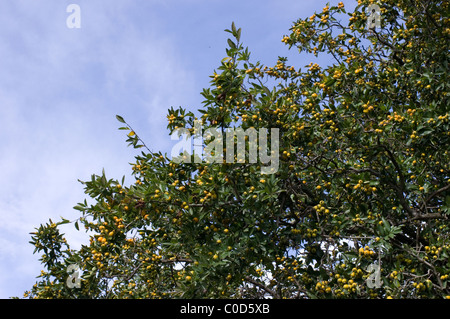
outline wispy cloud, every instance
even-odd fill
[[[65,28],[65,6],[51,1],[18,1],[2,3],[0,13],[0,70],[3,75],[0,79],[0,181],[0,215],[2,219],[0,226],[0,298],[19,296],[34,283],[34,277],[39,274],[38,256],[32,255],[33,247],[28,243],[32,229],[50,218],[58,220],[60,215],[71,220],[78,217],[72,207],[84,198],[83,190],[77,179],[88,179],[93,172],[99,174],[104,167],[108,176],[119,178],[129,173],[129,162],[133,161],[134,152],[125,146],[123,132],[117,131],[118,124],[113,116],[120,113],[142,130],[142,135],[151,137],[154,149],[163,148],[166,140],[158,137],[165,128],[165,115],[169,104],[176,101],[178,95],[187,94],[193,81],[189,72],[178,63],[175,48],[169,39],[157,36],[157,27],[150,19],[145,25],[137,26],[133,24],[133,16],[140,9],[117,1],[113,4],[99,1],[82,4],[82,28],[77,30]],[[65,227],[70,242],[76,245],[81,243],[83,236]],[[147,33],[144,29],[154,30]]]

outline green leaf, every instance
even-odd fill
[[[70,221],[61,217],[62,219],[62,221],[58,222],[57,225],[61,225],[70,223]]]
[[[84,211],[85,209],[85,207],[80,205],[77,205],[73,207],[75,210]]]
[[[227,39],[227,41],[230,47],[234,49],[236,48],[236,44],[230,39]]]
[[[311,292],[310,291],[306,291],[306,293],[308,296],[309,297],[312,299],[317,299],[317,296]]]
[[[262,88],[267,95],[270,96],[271,95],[271,91],[265,86],[262,86]]]
[[[332,86],[337,80],[333,78],[329,78],[331,79],[328,79],[325,83],[326,86]]]
[[[117,115],[116,114],[116,118],[119,122],[123,123],[127,123],[125,121],[121,116]]]

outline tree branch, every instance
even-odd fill
[[[426,208],[426,204],[434,197],[445,191],[450,189],[450,184],[446,186],[445,186],[429,195],[425,200],[421,207],[421,211],[422,210]]]
[[[272,295],[273,298],[279,299],[280,297],[277,292],[269,288],[263,284],[255,280],[249,276],[246,276],[244,279],[250,283],[262,289],[271,295]]]

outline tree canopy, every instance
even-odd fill
[[[250,50],[240,41],[241,29],[232,24],[225,57],[211,76],[211,86],[202,90],[203,106],[195,113],[181,107],[168,109],[168,131],[184,128],[193,133],[196,119],[205,128],[279,129],[279,167],[269,174],[261,174],[261,158],[255,163],[209,163],[202,161],[176,162],[166,154],[150,151],[124,118],[117,116],[127,134],[127,142],[140,151],[131,167],[135,182],[126,186],[124,180],[106,178],[104,172],[83,183],[86,193],[94,203],[81,202],[74,207],[81,215],[75,220],[50,221],[36,229],[31,240],[44,268],[34,286],[24,296],[34,298],[450,298],[449,276],[450,228],[450,146],[448,60],[450,28],[447,1],[383,0],[378,2],[381,26],[368,28],[368,19],[378,18],[370,9],[373,1],[359,0],[351,13],[342,4],[325,7],[311,16],[296,20],[282,40],[290,49],[315,56],[326,54],[332,57],[332,63],[324,66],[314,62],[302,67],[290,65],[287,58],[280,56],[274,66],[266,66],[250,57]],[[76,228],[89,233],[90,241],[77,250],[71,249],[58,227],[71,222]],[[80,269],[68,271],[69,265],[77,265]]]

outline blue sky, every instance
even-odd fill
[[[79,180],[86,180],[105,169],[108,179],[128,176],[136,152],[125,144],[125,132],[117,130],[120,124],[115,118],[116,113],[122,115],[134,128],[152,150],[170,153],[171,140],[166,129],[167,108],[182,106],[193,111],[201,107],[201,90],[209,86],[210,76],[225,55],[226,40],[230,34],[223,31],[231,26],[232,21],[243,30],[241,39],[252,53],[251,58],[270,66],[275,65],[278,56],[288,56],[290,64],[301,67],[313,60],[313,56],[299,55],[294,49],[290,52],[280,39],[288,33],[293,21],[312,15],[316,11],[320,11],[327,1],[293,0],[253,1],[176,0],[75,0],[67,1],[45,0],[3,0],[0,4],[0,276],[0,298],[19,297],[34,284],[41,267],[38,261],[39,255],[34,255],[29,233],[50,218],[56,221],[62,216],[71,220],[79,217],[73,207],[86,198]],[[73,2],[81,7],[81,29],[69,29],[66,24],[67,6]],[[63,229],[70,244],[76,248],[87,239],[85,233],[76,233],[72,225]],[[347,0],[346,5],[355,1]]]

